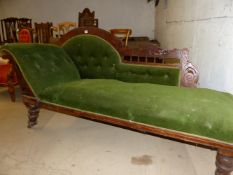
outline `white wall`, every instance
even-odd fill
[[[167,8],[165,8],[165,0],[161,0],[160,4],[156,9],[156,27],[155,36],[161,43],[163,47],[172,48],[190,48],[190,59],[197,67],[200,73],[200,77],[199,86],[229,92],[233,94],[233,0],[168,0]]]
[[[95,11],[95,15],[99,20],[99,27],[107,30],[113,28],[132,28],[134,36],[149,36],[150,38],[154,38],[155,12],[154,4],[152,3],[147,4],[147,0],[0,0],[1,9],[0,14],[0,18],[9,17],[27,17],[32,18],[33,22],[51,21],[55,24],[59,22],[66,21],[78,21],[78,12],[80,12],[87,7]]]

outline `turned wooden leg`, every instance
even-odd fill
[[[215,175],[231,175],[231,173],[233,170],[233,152],[231,151],[221,151],[219,150],[216,157],[216,168]]]
[[[26,127],[30,128],[37,124],[37,119],[39,115],[40,107],[39,103],[34,103],[36,104],[24,104],[27,106],[28,110],[28,126]]]

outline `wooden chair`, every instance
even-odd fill
[[[16,97],[15,96],[15,87],[18,83],[18,80],[15,72],[13,69],[12,65],[6,61],[8,59],[2,59],[1,57],[0,68],[0,86],[4,86],[8,87],[8,93],[10,94],[11,100],[12,101],[14,102]],[[21,29],[18,33],[18,42],[28,43],[31,42],[31,35],[29,30],[27,29]]]
[[[16,97],[15,96],[15,90],[14,86],[18,84],[18,79],[17,81],[16,73],[14,73],[12,69],[12,65],[9,63],[8,63],[6,59],[2,59],[2,57],[0,57],[0,86],[8,87],[8,92],[10,95],[12,103],[13,102],[14,102]]]
[[[89,8],[85,8],[81,14],[79,11],[79,16],[78,27],[98,27],[98,19],[95,18],[95,14],[94,10],[92,13]]]
[[[132,34],[132,30],[130,29],[111,29],[110,32],[113,36],[117,37],[124,41],[125,41],[125,46],[129,45],[128,44],[128,39],[131,34]]]
[[[57,27],[54,29],[56,29],[58,33],[58,37],[60,38],[60,37],[68,32],[72,29],[76,27],[76,23],[74,22],[67,21],[65,22],[58,23]]]
[[[35,23],[35,42],[40,43],[48,43],[50,42],[50,38],[53,37],[53,29],[52,25],[53,26],[51,22],[48,22],[44,23]]]
[[[11,18],[6,18],[1,20],[1,25],[2,41],[5,42],[9,43],[16,42],[17,42],[17,24],[18,18],[10,17]]]
[[[0,63],[0,85],[3,86],[7,86],[7,82],[8,82],[7,78],[9,71],[10,73],[11,65],[9,63],[3,64]]]

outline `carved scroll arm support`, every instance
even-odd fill
[[[172,57],[177,58],[180,60],[180,64],[179,66],[181,70],[181,86],[188,87],[197,87],[199,78],[199,73],[195,66],[190,62],[189,57],[189,51],[186,47],[186,49],[182,49],[166,50],[161,50],[161,52],[160,54],[165,56],[166,57]]]
[[[199,73],[193,64],[190,62],[189,57],[189,50],[187,49],[183,49],[181,50],[177,50],[178,53],[177,53],[180,59],[181,63],[181,70],[182,68],[181,77],[181,85],[187,87],[197,87],[197,85],[199,78]]]

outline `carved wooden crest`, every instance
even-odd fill
[[[86,8],[82,11],[84,12],[79,12],[79,16],[78,25],[79,27],[90,26],[98,27],[98,19],[95,19],[95,12],[93,11],[91,12],[89,8]]]

